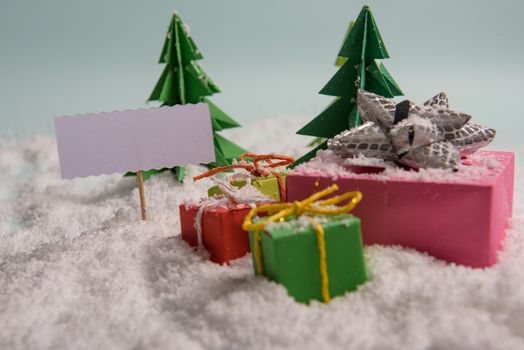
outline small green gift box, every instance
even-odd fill
[[[293,219],[279,223],[273,223],[260,232],[260,250],[263,269],[263,273],[267,278],[283,285],[296,301],[306,303],[313,299],[325,301],[322,291],[321,260],[317,235],[314,228],[300,219]],[[323,228],[324,234],[329,296],[333,297],[345,294],[346,292],[355,290],[367,280],[367,276],[364,258],[359,219],[349,214],[342,214],[334,216],[315,218]],[[254,231],[249,232],[251,251],[254,252]],[[255,273],[259,275],[255,253],[253,257]]]
[[[262,193],[268,196],[277,201],[281,201],[280,188],[277,177],[275,175],[271,175],[266,177],[256,177],[251,180],[251,184],[256,188]],[[222,194],[222,192],[218,186],[212,186],[208,191],[208,195],[209,197]],[[247,184],[247,180],[233,181],[233,185],[240,188]],[[286,173],[281,173],[282,178],[283,188],[285,190]]]
[[[338,186],[334,184],[303,200],[286,203],[269,203],[252,208],[244,220],[242,227],[245,231],[249,231],[250,247],[252,252],[255,274],[262,275],[284,286],[290,295],[300,302],[308,303],[312,298],[327,303],[334,297],[356,289],[367,280],[360,226],[360,220],[349,213],[362,199],[362,193],[356,190],[326,198],[338,190]]]

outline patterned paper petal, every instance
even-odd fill
[[[490,143],[494,138],[496,134],[496,130],[489,128],[485,128],[477,124],[469,123],[459,130],[454,133],[453,138],[449,138],[450,142],[454,144],[460,151],[462,156],[474,153],[476,151],[482,147],[484,147]]]
[[[447,95],[443,92],[440,92],[440,93],[436,95],[430,99],[425,102],[424,102],[423,106],[426,107],[440,109],[449,109],[449,104]]]
[[[454,133],[462,128],[471,118],[471,116],[463,113],[456,112],[452,110],[446,109],[433,109],[429,110],[421,111],[420,116],[429,120],[435,124],[446,140],[453,138]]]
[[[413,116],[402,121],[393,127],[390,132],[390,138],[392,143],[398,155],[408,152],[410,149],[428,145],[435,142],[443,140],[436,125],[430,121],[417,116]]]
[[[361,90],[359,90],[357,94],[357,101],[358,109],[364,121],[372,122],[385,130],[389,130],[393,125],[394,117],[396,108],[395,103],[391,100],[378,95]]]
[[[457,169],[460,163],[460,152],[454,145],[449,142],[439,142],[417,148],[411,150],[400,159],[400,163],[416,169],[423,168]]]
[[[397,157],[393,150],[393,147],[384,133],[378,126],[371,122],[367,122],[360,126],[343,132],[328,141],[328,149],[332,150],[334,153],[344,157],[348,157],[360,155],[388,160],[396,160]]]

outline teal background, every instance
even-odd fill
[[[201,64],[223,91],[213,99],[217,104],[243,124],[269,117],[303,115],[314,117],[332,100],[317,93],[336,71],[333,64],[349,22],[357,16],[363,4],[370,5],[391,57],[383,61],[407,96],[419,102],[442,90],[447,91],[453,108],[472,114],[477,122],[498,129],[496,146],[519,146],[524,123],[520,106],[523,83],[524,2],[515,0],[422,1],[276,0],[183,0],[179,1],[109,0],[0,0],[0,135],[52,134],[52,117],[61,115],[142,107],[163,68],[157,62],[172,10],[176,9],[191,29],[192,36],[204,55]]]

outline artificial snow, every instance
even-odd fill
[[[213,183],[218,186],[222,193],[223,194],[209,197],[207,196],[197,199],[198,198],[190,198],[182,203],[188,206],[204,206],[208,209],[223,208],[235,208],[237,204],[246,204],[252,207],[255,207],[257,203],[265,203],[274,202],[274,200],[268,196],[262,193],[249,183],[239,188],[221,179],[212,179]]]
[[[482,180],[487,175],[499,171],[498,167],[500,166],[496,156],[483,157],[482,152],[478,152],[471,155],[460,164],[457,170],[436,168],[420,169],[416,170],[403,168],[392,162],[385,161],[380,159],[361,156],[350,158],[341,157],[330,150],[320,150],[315,157],[308,162],[301,164],[294,169],[291,173],[300,175],[323,176],[329,177],[335,180],[342,177],[361,178],[375,179],[383,181],[390,180],[402,180],[426,182],[431,182],[435,181],[444,182],[473,182]],[[370,168],[369,172],[364,171],[355,172],[353,167],[365,167]]]
[[[176,183],[169,172],[153,177],[145,186],[150,221],[141,223],[138,191],[134,180],[115,175],[65,181],[59,178],[56,144],[52,138],[38,137],[20,142],[0,142],[0,332],[0,349],[307,349],[524,349],[524,212],[521,204],[524,198],[523,180],[517,180],[514,217],[498,264],[488,269],[475,269],[448,264],[412,250],[395,247],[370,246],[365,248],[366,260],[372,279],[357,291],[335,299],[328,305],[313,301],[310,306],[294,302],[280,285],[254,276],[250,255],[238,260],[230,266],[221,266],[210,262],[180,239],[178,205],[187,200],[198,200],[213,183],[208,178],[194,183],[189,178],[206,169],[190,166],[184,185]],[[309,139],[293,134],[311,118],[266,120],[225,135],[255,152],[273,152],[300,156]],[[522,179],[523,169],[521,164],[517,169],[517,179]]]

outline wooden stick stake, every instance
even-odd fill
[[[145,221],[147,220],[146,206],[144,190],[143,181],[143,177],[142,170],[139,170],[137,173],[138,185],[140,198],[141,214],[142,220]]]

